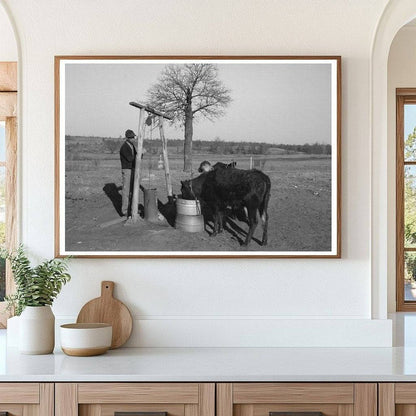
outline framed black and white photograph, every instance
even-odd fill
[[[100,257],[333,257],[340,258],[341,124],[341,58],[336,56],[298,57],[224,57],[111,57],[59,56],[55,58],[55,158],[56,162],[55,207],[55,256]]]

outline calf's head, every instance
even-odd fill
[[[197,177],[190,180],[181,181],[181,193],[183,199],[193,199],[201,197],[205,185],[207,180],[214,172],[205,172]]]
[[[181,181],[181,194],[183,199],[193,199],[195,198],[192,191],[191,185],[191,181],[189,180],[184,180],[186,181]]]
[[[212,168],[211,163],[208,161],[202,161],[198,169],[198,172],[202,173],[203,172],[208,172],[213,169]]]

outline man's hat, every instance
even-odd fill
[[[135,136],[135,135],[134,131],[133,131],[129,129],[127,131],[126,129],[125,136],[127,138],[134,138]]]

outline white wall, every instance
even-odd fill
[[[396,278],[396,269],[395,254],[396,246],[395,242],[396,238],[395,215],[395,195],[396,189],[395,184],[396,170],[396,88],[416,87],[416,25],[404,26],[396,35],[391,45],[388,64],[388,160],[387,158],[389,203],[388,208],[389,217],[388,232],[388,251],[389,255],[388,260],[388,304],[389,312],[395,312]]]
[[[337,260],[289,260],[285,259],[253,260],[149,260],[136,259],[73,260],[71,269],[73,278],[55,304],[54,310],[58,317],[71,320],[87,300],[98,295],[100,280],[113,279],[118,285],[117,296],[127,304],[137,320],[136,335],[130,345],[386,345],[392,340],[389,321],[371,321],[370,200],[370,57],[373,34],[387,0],[318,0],[291,0],[255,1],[251,0],[211,1],[162,0],[158,2],[102,0],[79,1],[45,0],[30,2],[23,0],[0,0],[10,9],[21,40],[22,59],[21,86],[21,140],[22,162],[21,167],[22,240],[37,257],[53,257],[54,175],[54,125],[53,56],[69,54],[98,55],[202,54],[341,55],[343,59],[342,232],[343,259]]]
[[[18,54],[15,36],[12,28],[10,20],[6,12],[3,7],[0,7],[0,61],[18,61]]]

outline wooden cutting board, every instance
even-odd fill
[[[107,323],[112,325],[112,339],[111,350],[121,346],[127,341],[131,334],[132,330],[132,317],[127,307],[120,301],[114,298],[113,294],[115,283],[111,281],[103,281],[101,284],[101,296],[92,300],[85,304],[79,313],[77,319],[77,323]]]

